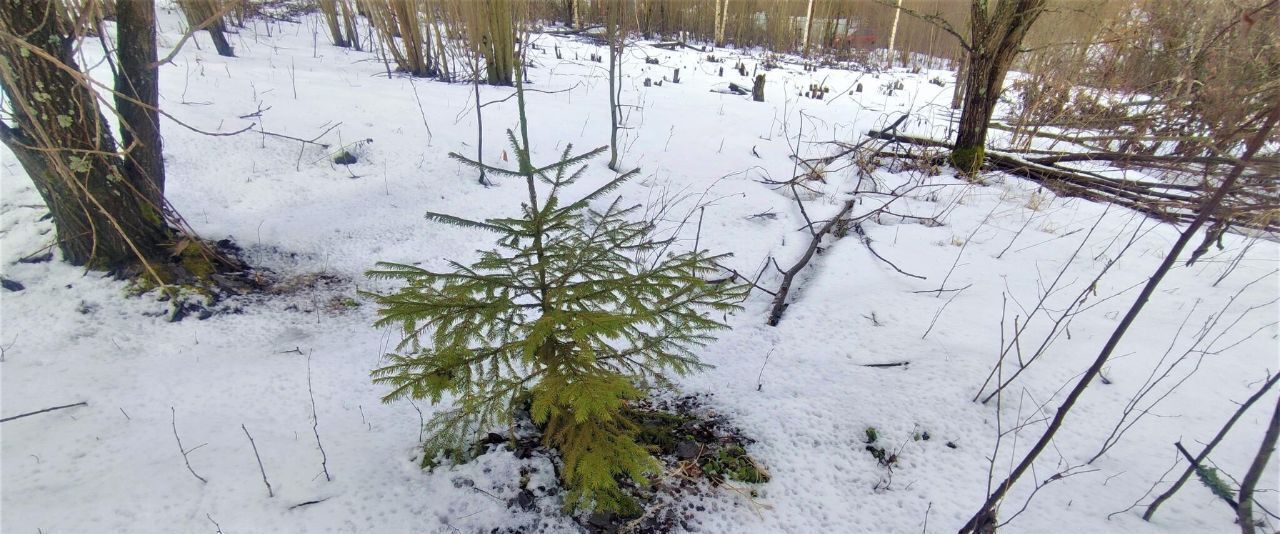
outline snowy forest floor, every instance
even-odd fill
[[[162,108],[203,130],[227,132],[249,127],[330,144],[329,150],[255,132],[212,138],[164,121],[169,200],[204,238],[236,240],[253,265],[276,272],[294,291],[240,299],[206,320],[168,321],[168,304],[147,296],[126,298],[127,284],[59,262],[18,263],[53,240],[44,204],[16,161],[4,151],[0,209],[0,272],[26,289],[3,292],[3,416],[83,401],[88,405],[10,421],[2,426],[3,532],[383,532],[574,531],[556,496],[540,490],[533,509],[511,508],[523,468],[537,468],[531,487],[556,485],[548,460],[495,451],[467,464],[424,471],[417,464],[421,418],[440,408],[421,402],[383,404],[368,375],[398,334],[371,327],[376,311],[355,292],[371,286],[362,273],[380,260],[442,267],[447,259],[470,261],[491,236],[424,221],[426,210],[483,218],[516,214],[524,184],[479,185],[475,172],[446,157],[450,150],[475,155],[476,121],[472,86],[389,76],[375,54],[332,47],[316,16],[298,23],[258,20],[232,37],[238,58],[219,58],[203,33],[161,69]],[[924,281],[897,273],[854,236],[829,242],[800,277],[780,325],[765,326],[771,295],[755,291],[701,358],[714,369],[675,381],[682,394],[710,394],[706,403],[757,441],[747,448],[773,475],[768,484],[713,488],[688,502],[686,527],[700,532],[953,532],[977,510],[992,475],[998,481],[1039,435],[1069,386],[1087,366],[1179,231],[1129,210],[1053,195],[1026,181],[993,172],[978,185],[951,176],[881,168],[874,175],[888,185],[923,178],[928,186],[896,204],[893,212],[938,219],[940,226],[888,215],[861,225],[876,252]],[[1173,443],[1180,440],[1195,452],[1277,364],[1277,244],[1233,234],[1193,268],[1175,268],[1071,416],[1052,447],[1006,502],[1001,518],[1013,518],[1036,486],[1071,466],[1079,474],[1048,483],[1006,528],[1007,532],[1232,532],[1234,513],[1194,479],[1149,524],[1128,508],[1179,462]],[[767,73],[766,103],[713,90],[751,83],[733,71],[738,60],[754,72],[760,56],[719,49],[720,64],[691,49],[663,50],[639,42],[625,52],[622,98],[627,107],[621,166],[643,171],[618,193],[630,204],[675,203],[664,231],[680,233],[679,246],[691,247],[699,217],[701,247],[734,254],[728,267],[754,275],[771,256],[786,268],[810,241],[792,192],[760,182],[793,176],[792,154],[827,156],[831,140],[854,142],[908,112],[904,133],[946,138],[954,73],[943,71],[869,73],[785,64]],[[569,142],[584,150],[608,144],[609,116],[606,66],[587,60],[598,45],[543,34],[533,39],[528,97],[534,161],[553,161]],[[996,403],[971,402],[1019,319],[1025,356],[1050,335],[1053,319],[1088,289],[1088,302]],[[1245,416],[1211,458],[1224,473],[1241,477],[1258,446],[1275,392]],[[856,182],[853,169],[836,166],[802,198],[813,221],[832,217]],[[484,106],[485,163],[511,167],[504,130],[515,127],[515,99]],[[1168,373],[1137,408],[1171,391],[1104,456],[1083,469],[1151,375]],[[898,457],[889,470],[864,449],[868,426]],[[178,13],[161,10],[162,56],[182,35]],[[111,79],[96,40],[84,51],[96,78]],[[352,166],[334,165],[330,153],[363,138]],[[325,481],[312,428],[312,394],[331,481]],[[583,191],[612,176],[600,158],[590,164]],[[269,498],[243,426],[252,435],[275,496]],[[1134,244],[1093,288],[1093,278],[1133,235]],[[1262,483],[1261,502],[1275,504],[1276,469]],[[512,88],[480,87],[483,102],[504,100]],[[832,89],[823,101],[799,96],[811,83]],[[670,78],[679,67],[680,82],[645,88],[642,80]],[[768,267],[759,285],[775,288],[781,276]],[[179,438],[201,483],[184,465]],[[1042,296],[1047,308],[1027,319]]]

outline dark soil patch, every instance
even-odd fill
[[[582,513],[572,518],[586,531],[594,534],[613,533],[654,534],[688,529],[694,512],[703,508],[690,498],[731,481],[737,484],[759,484],[769,481],[769,473],[745,451],[752,441],[723,416],[706,407],[707,395],[689,395],[670,399],[649,399],[633,403],[625,412],[640,429],[636,441],[648,447],[663,467],[663,472],[653,475],[646,486],[624,481],[619,482],[626,494],[634,499],[635,507],[622,513]],[[508,450],[520,460],[543,455],[559,470],[559,454],[544,446],[533,424],[526,420],[517,425],[517,437],[514,441],[502,434],[492,433],[476,443],[472,455],[478,455],[498,449]],[[528,487],[527,476],[520,481],[519,492],[506,504],[514,511],[538,510],[548,506],[559,506],[560,488]]]
[[[310,293],[314,298],[304,304],[291,304],[285,309],[307,313],[341,313],[360,306],[350,289],[352,285],[348,278],[331,273],[319,272],[284,277],[270,269],[250,266],[243,249],[229,238],[214,242],[206,242],[203,247],[188,245],[170,257],[162,273],[168,288],[158,294],[158,301],[170,303],[170,310],[165,314],[170,321],[175,322],[190,318],[202,320],[221,314],[242,312],[244,304],[253,304],[272,297],[291,297]],[[143,273],[132,273],[135,284],[134,290],[140,294],[157,289],[154,279]]]

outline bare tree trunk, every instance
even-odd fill
[[[337,0],[341,9],[341,14],[349,46],[357,51],[362,51],[362,47],[359,34],[359,28],[357,20],[357,15],[351,7],[348,0]]]
[[[1047,0],[1001,0],[992,12],[988,12],[987,1],[974,0],[971,8],[970,39],[968,50],[968,69],[964,82],[966,86],[960,121],[954,148],[951,155],[951,163],[964,174],[975,174],[980,170],[984,159],[987,129],[1002,88],[1007,71],[1012,62],[1025,35],[1043,10]]]
[[[901,0],[895,0],[895,5],[894,16],[892,24],[888,43],[887,66],[892,68],[894,64],[894,51],[898,26],[901,13],[901,9],[895,9],[901,6]]]
[[[216,0],[179,0],[178,4],[184,13],[190,25],[194,28],[199,28],[210,18],[215,19],[202,27],[208,32],[218,54],[225,57],[235,57],[233,48],[225,36],[225,25],[220,14],[222,10]]]
[[[803,30],[802,43],[802,56],[808,59],[810,48],[810,37],[812,25],[814,9],[814,0],[808,0],[807,4],[805,25]]]
[[[966,81],[968,73],[968,54],[962,54],[958,66],[956,78],[956,85],[954,89],[950,106],[954,110],[961,109],[965,93]]]
[[[1271,419],[1260,448],[1244,478],[1242,479],[1239,492],[1239,505],[1237,510],[1238,520],[1243,534],[1255,534],[1256,530],[1253,518],[1253,495],[1266,467],[1280,437],[1280,399],[1278,399],[1276,408]]]
[[[115,106],[121,120],[121,142],[126,151],[125,165],[129,175],[143,178],[150,186],[142,189],[153,206],[162,206],[165,182],[162,141],[159,123],[159,95],[155,15],[155,3],[144,1],[123,1],[117,8],[117,32],[119,68],[115,82]]]
[[[728,0],[715,0],[716,6],[714,25],[714,43],[716,47],[723,47],[725,43],[725,20],[727,15],[728,5]]]
[[[478,61],[474,64],[476,68],[476,73],[473,77],[473,90],[476,103],[477,129],[477,162],[483,162],[483,141],[484,139],[482,106],[480,102],[480,96],[478,68]],[[485,168],[482,165],[479,169],[480,174],[478,182],[486,187],[490,185],[487,179]]]
[[[489,85],[513,86],[513,69],[520,67],[515,63],[514,44],[515,31],[511,0],[485,0],[485,16],[487,27],[486,41],[483,45],[487,63]]]
[[[568,27],[576,29],[580,27],[580,22],[578,6],[578,0],[564,0],[565,8],[565,23]]]
[[[608,168],[618,173],[618,134],[620,127],[620,112],[618,101],[620,86],[619,80],[620,74],[620,62],[623,48],[622,43],[624,36],[621,30],[622,11],[623,5],[622,0],[614,0],[607,6],[606,21],[606,36],[609,47],[609,72],[608,77],[611,125],[610,138],[610,159]]]
[[[117,154],[115,142],[91,90],[73,58],[77,41],[70,24],[53,2],[5,2],[0,5],[0,30],[6,34],[0,41],[0,86],[12,104],[13,127],[0,122],[0,140],[13,151],[50,209],[57,231],[58,243],[68,262],[96,269],[120,269],[160,254],[171,235],[158,206],[152,205],[146,192],[154,186],[130,173]]]
[[[404,45],[404,56],[408,73],[413,76],[420,77],[430,76],[432,72],[429,56],[423,52],[424,39],[422,35],[417,2],[399,0],[390,1],[398,27],[399,34]]]
[[[219,55],[226,57],[235,57],[234,49],[227,39],[225,35],[224,25],[221,21],[217,21],[207,29]]]
[[[415,11],[419,34],[422,41],[420,46],[427,70],[427,77],[438,77],[440,72],[438,58],[435,51],[432,39],[434,27],[431,21],[437,16],[433,4],[433,0],[416,0],[412,4]]]
[[[319,0],[319,8],[325,19],[334,45],[340,47],[348,47],[349,45],[342,32],[339,21],[339,15],[338,0]]]
[[[439,18],[433,18],[430,24],[432,33],[434,34],[436,55],[435,64],[438,78],[447,81],[453,81],[453,76],[450,65],[448,53],[449,49],[444,45],[443,33],[446,26],[442,24]]]

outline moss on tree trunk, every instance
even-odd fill
[[[70,263],[98,269],[116,269],[144,257],[156,256],[170,240],[170,231],[149,194],[155,185],[127,170],[94,95],[74,60],[75,43],[70,20],[51,2],[5,2],[0,5],[0,28],[25,39],[0,39],[0,86],[12,104],[14,126],[0,126],[0,139],[13,151],[50,209],[56,227],[59,246]]]
[[[987,131],[1008,70],[1019,50],[1022,40],[1044,8],[1045,0],[1002,0],[992,8],[988,3],[974,0],[970,16],[970,40],[966,43],[967,57],[959,83],[964,84],[962,110],[951,160],[952,164],[962,173],[971,175],[980,171],[984,156]]]

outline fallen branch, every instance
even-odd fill
[[[1076,162],[1099,161],[1122,163],[1207,164],[1210,165],[1228,165],[1235,164],[1238,160],[1232,158],[1208,156],[1163,156],[1143,154],[1103,151],[1090,151],[1092,152],[1062,153],[1026,159],[1035,163],[1048,164],[1063,162]]]
[[[6,422],[38,414],[74,407],[83,406],[87,406],[87,401],[83,401],[77,403],[53,407],[26,413],[1,419],[0,418],[0,423]]]
[[[817,231],[813,231],[813,222],[805,226],[812,233],[810,242],[801,258],[787,270],[782,271],[783,279],[774,297],[766,323],[770,326],[777,326],[785,310],[789,306],[786,299],[794,281],[795,276],[804,269],[817,252],[824,237],[831,233],[843,223],[848,223],[844,220],[852,211],[859,199],[857,195],[862,191],[855,190],[852,197],[841,206],[840,210]],[[831,158],[822,158],[828,161],[834,161],[834,158],[853,152],[869,142],[873,138],[869,136],[853,148]],[[877,133],[888,133],[903,123],[907,117],[905,113],[885,130]],[[892,199],[863,217],[868,217],[888,207]]]
[[[843,204],[839,212],[815,233],[801,258],[790,268],[783,272],[783,280],[775,294],[767,322],[768,326],[777,326],[785,310],[788,306],[786,299],[795,277],[808,263],[816,253],[823,238],[832,231],[841,220],[851,212],[856,202],[856,198],[852,198]]]
[[[681,47],[697,51],[702,51],[704,49],[690,45],[682,41],[673,41],[671,42],[664,42],[652,43],[650,46],[657,48],[668,50],[674,50]]]
[[[1191,463],[1192,469],[1196,471],[1202,471],[1206,469],[1202,465],[1201,467],[1199,460],[1191,455],[1180,442],[1175,442],[1175,447],[1187,461]],[[1215,491],[1214,493],[1227,503],[1233,510],[1237,510],[1239,508],[1239,504],[1231,496],[1221,493]]]
[[[835,143],[845,149],[835,154],[821,158],[810,159],[805,161],[814,163],[829,164],[837,160],[858,150],[874,139],[879,139],[894,140],[895,134],[891,134],[908,118],[908,114],[904,114],[884,130],[868,132],[867,138],[856,144],[852,145],[848,145],[844,143]],[[882,137],[882,135],[889,135],[890,137]],[[949,145],[942,145],[949,148]]]
[[[330,498],[326,498],[314,500],[307,501],[290,506],[288,509],[291,510],[303,507],[321,503],[326,501]]]
[[[603,28],[603,25],[587,25],[580,28],[572,29],[547,29],[542,32],[548,35],[559,36],[579,36],[586,37],[592,40],[598,41],[602,41],[604,40],[587,32],[598,29]]]
[[[995,168],[1040,183],[1059,195],[1083,198],[1094,201],[1111,203],[1139,211],[1164,221],[1174,223],[1186,223],[1194,220],[1201,208],[1201,195],[1190,194],[1201,190],[1194,186],[1114,179],[1088,174],[1084,171],[1053,166],[1054,160],[1047,158],[1026,159],[1016,154],[997,151],[986,151],[986,163]],[[1232,225],[1270,231],[1280,231],[1280,223],[1264,219],[1259,221],[1249,215],[1253,212],[1269,209],[1270,205],[1258,206],[1234,204],[1226,206],[1220,211]],[[869,131],[868,137],[905,144],[951,150],[952,145],[941,141],[884,131]],[[1230,196],[1234,198],[1243,197],[1258,198],[1256,194],[1246,191],[1231,191]],[[1214,212],[1208,220],[1215,222],[1223,221],[1223,215]],[[889,152],[885,156],[916,157],[912,155]]]
[[[1143,515],[1144,521],[1149,521],[1160,506],[1178,491],[1194,472],[1196,468],[1212,451],[1222,440],[1234,425],[1254,403],[1263,397],[1280,379],[1280,372],[1270,378],[1260,389],[1243,403],[1239,407],[1220,429],[1213,439],[1209,441],[1198,455],[1193,458],[1189,458],[1190,464],[1178,479],[1162,494],[1151,503]]]

